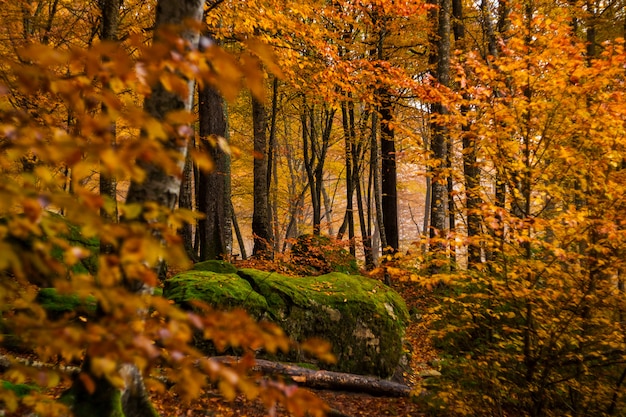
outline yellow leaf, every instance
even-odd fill
[[[248,39],[245,43],[249,50],[259,57],[259,58],[272,74],[282,79],[286,77],[285,76],[282,70],[277,64],[277,60],[271,47],[267,44],[255,39]]]
[[[117,363],[113,360],[105,357],[97,357],[91,359],[91,369],[95,375],[100,376],[110,374],[115,371],[117,367]]]
[[[143,207],[141,204],[135,203],[131,203],[133,204],[127,204],[120,207],[120,210],[124,218],[128,220],[132,220],[135,219],[140,216],[143,211]]]
[[[197,164],[198,168],[205,172],[209,172],[214,169],[214,165],[213,161],[207,153],[193,148],[190,152],[191,157],[195,162]]]
[[[147,134],[150,139],[163,140],[167,138],[167,134],[163,127],[162,123],[155,119],[149,118],[151,119],[146,120],[144,124],[144,130]]]

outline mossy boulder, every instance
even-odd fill
[[[337,359],[337,363],[333,365],[319,363],[297,352],[288,357],[280,359],[298,362],[312,362],[324,369],[367,375],[389,377],[394,373],[404,355],[403,338],[409,315],[405,303],[399,295],[380,282],[363,277],[336,272],[319,276],[293,277],[252,269],[242,269],[236,274],[220,274],[204,271],[190,271],[177,275],[166,282],[164,295],[184,306],[190,299],[198,299],[219,307],[242,307],[254,316],[268,319],[281,326],[290,337],[300,342],[314,336],[328,340]]]
[[[237,307],[245,308],[253,317],[261,317],[268,309],[268,305],[264,297],[254,291],[250,284],[235,273],[220,273],[204,270],[191,270],[177,275],[164,281],[163,296],[174,301],[179,305],[185,308],[192,308],[190,301],[199,300],[216,307],[226,309]]]
[[[336,241],[327,236],[308,234],[299,236],[296,240],[291,249],[291,263],[295,268],[297,272],[304,272],[304,275],[315,275],[324,274],[332,272],[342,272],[348,274],[358,274],[359,270],[356,258],[346,250]]]
[[[206,271],[218,273],[223,274],[229,274],[237,272],[237,268],[229,262],[220,260],[209,260],[207,261],[199,262],[195,264],[192,269],[199,271]]]

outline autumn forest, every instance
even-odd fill
[[[306,389],[253,372],[255,353],[279,355],[294,349],[331,362],[344,358],[322,341],[294,341],[280,325],[237,309],[224,309],[196,300],[184,305],[162,295],[167,279],[202,262],[245,270],[254,291],[263,289],[250,270],[279,273],[298,281],[298,275],[334,277],[314,283],[330,295],[333,284],[361,276],[372,293],[397,290],[410,306],[406,319],[384,306],[401,326],[396,337],[418,321],[436,358],[437,378],[410,377],[405,397],[427,416],[626,416],[626,3],[622,0],[305,0],[87,0],[19,0],[1,3],[0,15],[0,415],[140,417],[160,415],[150,398],[173,389],[183,402],[200,397],[209,386],[225,398],[260,399],[272,416],[278,403],[286,415],[342,415]],[[43,301],[48,291],[75,301],[69,310],[55,314]],[[220,353],[241,355],[237,363],[210,357],[197,346],[202,338]]]

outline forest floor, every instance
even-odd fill
[[[158,411],[162,416],[181,417],[264,417],[270,415],[266,407],[259,401],[250,401],[240,395],[232,401],[225,401],[216,390],[206,392],[199,398],[190,403],[184,403],[173,393],[160,394],[153,398]],[[363,393],[322,390],[310,390],[332,408],[335,416],[365,417],[391,416],[406,417],[414,417],[427,416],[412,398],[394,398],[368,395]],[[407,339],[412,346],[411,359],[411,372],[405,375],[406,382],[412,388],[420,386],[419,372],[428,368],[427,364],[436,357],[429,338],[428,331],[423,321],[413,318],[407,330]],[[393,288],[402,295],[410,309],[423,312],[432,306],[434,300],[430,293],[414,283],[399,277],[398,281],[393,282]],[[290,415],[287,411],[278,407],[273,417],[285,417]],[[379,275],[372,278],[382,279]]]

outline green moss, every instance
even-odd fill
[[[2,389],[14,392],[18,397],[22,397],[27,395],[34,391],[41,391],[40,387],[32,385],[24,384],[15,384],[8,381],[0,381]]]
[[[164,296],[180,305],[189,307],[192,300],[200,300],[217,307],[224,308],[230,308],[239,307],[244,308],[253,316],[261,316],[268,308],[267,302],[262,296],[255,292],[248,282],[235,274],[223,274],[207,271],[187,271],[166,280],[163,292]]]
[[[233,274],[237,272],[237,268],[233,265],[228,262],[219,260],[209,260],[194,264],[193,270],[213,272],[223,274]]]
[[[88,249],[91,255],[73,265],[70,269],[73,273],[88,274],[96,274],[98,266],[99,239],[95,237],[91,238],[86,238],[81,232],[80,227],[69,222],[66,218],[59,214],[51,212],[48,212],[50,219],[55,222],[62,222],[65,226],[66,232],[61,233],[60,237],[64,238],[67,242],[73,245]],[[63,262],[64,250],[56,245],[51,252],[52,257],[58,261]]]
[[[388,287],[377,281],[359,276],[348,275],[337,272],[315,277],[290,278],[274,273],[269,273],[252,269],[246,269],[239,271],[267,301],[271,318],[282,326],[292,338],[301,341],[311,337],[326,337],[333,346],[333,353],[338,357],[338,363],[329,369],[382,376],[391,376],[397,366],[403,353],[403,334],[410,317],[405,304],[400,296]]]
[[[272,273],[251,269],[241,269],[240,275],[250,281],[257,291],[266,298],[271,311],[276,309],[287,308],[286,300],[289,300],[289,304],[294,304],[305,308],[311,306],[313,303],[338,307],[356,305],[362,302],[373,305],[372,313],[377,315],[390,317],[393,321],[398,320],[399,324],[406,325],[409,319],[409,314],[405,303],[401,296],[381,282],[364,277],[335,272],[319,276],[299,277],[287,277],[276,273]],[[351,308],[341,309],[349,312]],[[390,314],[390,307],[393,314]],[[392,319],[395,314],[396,319]]]
[[[253,269],[242,269],[236,274],[222,274],[206,271],[191,271],[180,274],[165,282],[164,296],[183,306],[189,306],[190,301],[196,299],[221,308],[243,307],[253,316],[268,318],[282,327],[290,337],[298,341],[303,341],[311,337],[326,338],[333,346],[333,352],[338,360],[337,365],[318,364],[314,359],[298,352],[274,359],[293,362],[308,362],[327,369],[386,377],[391,376],[397,367],[404,352],[403,337],[409,316],[405,303],[399,295],[380,282],[363,277],[335,272],[324,275],[295,278]]]
[[[41,288],[37,295],[36,300],[48,313],[50,317],[58,317],[66,313],[74,312],[82,314],[91,314],[95,313],[97,306],[97,300],[93,297],[89,297],[82,299],[78,296],[74,294],[59,294],[55,288]]]

